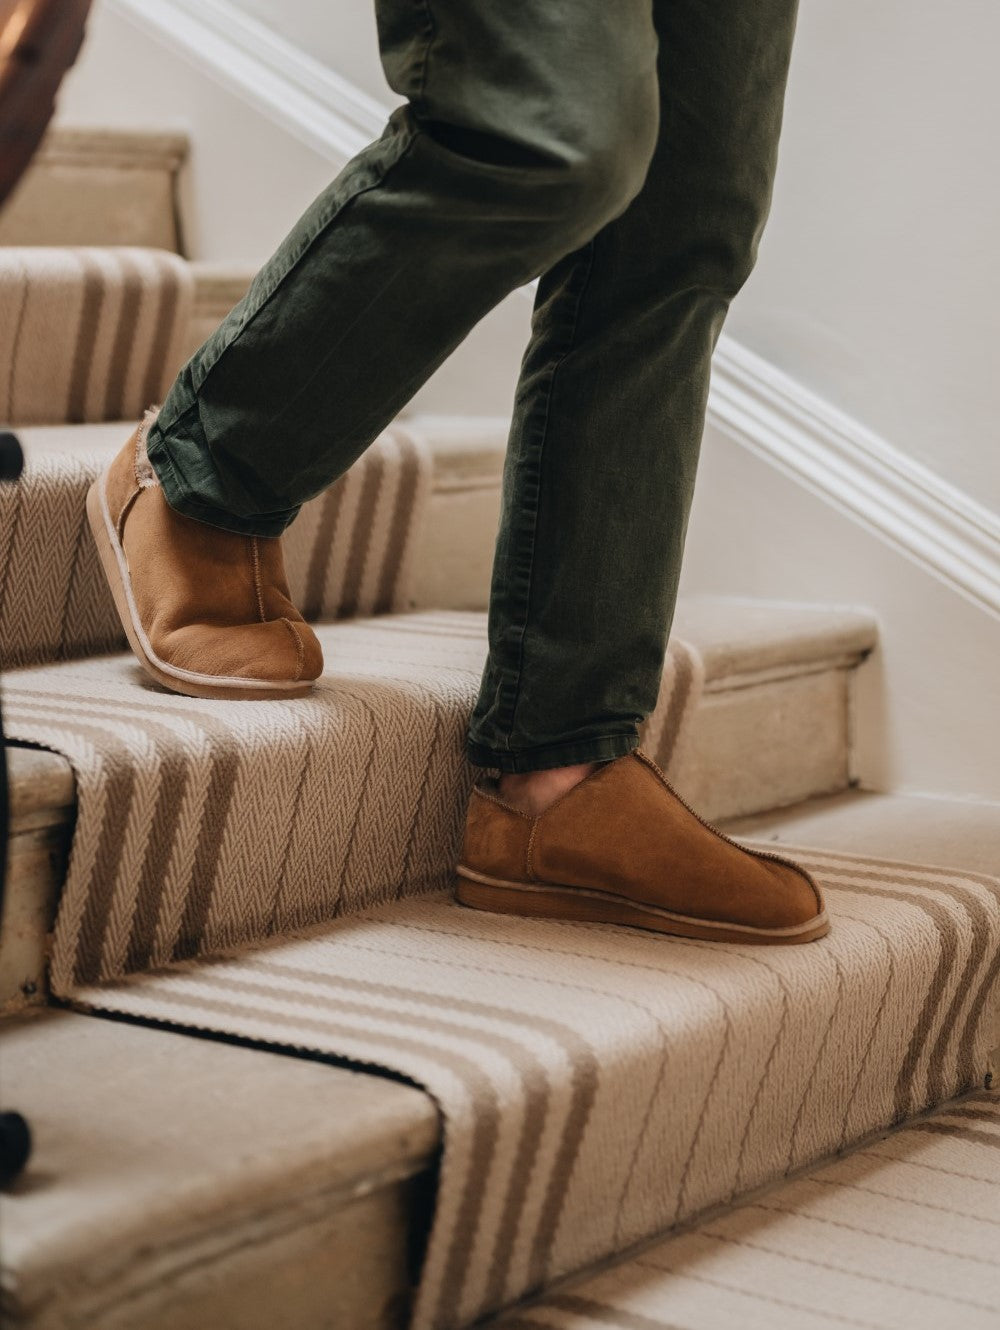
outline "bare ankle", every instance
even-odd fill
[[[593,772],[599,764],[591,762],[522,773],[503,773],[499,780],[499,793],[503,799],[526,812],[537,815]]]

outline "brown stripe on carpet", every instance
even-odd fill
[[[345,618],[356,614],[360,603],[362,578],[370,544],[372,529],[385,471],[385,461],[382,455],[376,455],[372,465],[366,468],[359,500],[353,540],[345,571],[340,612]]]
[[[126,833],[135,783],[135,768],[127,762],[114,763],[114,757],[123,753],[123,746],[96,727],[86,727],[77,722],[77,732],[89,735],[97,752],[108,761],[105,767],[104,806],[100,838],[83,894],[85,905],[80,922],[79,934],[74,947],[73,984],[82,984],[94,981],[100,975],[103,946],[108,923],[112,897],[103,887],[112,875],[114,861],[120,854]]]
[[[397,426],[393,431],[401,452],[401,473],[396,495],[396,506],[390,522],[389,541],[383,559],[379,584],[372,612],[379,613],[405,609],[408,589],[408,574],[417,520],[424,512],[430,479],[429,469],[420,465],[424,449],[409,433]]]
[[[57,658],[66,658],[70,653],[67,645],[72,639],[72,626],[70,616],[70,608],[76,598],[76,593],[85,551],[89,549],[90,533],[86,510],[85,506],[79,513],[65,596],[62,599],[62,607],[56,651]]]
[[[860,870],[851,876],[862,879],[866,885],[845,881],[842,877],[837,880],[837,889],[867,896],[875,893],[905,902],[925,915],[936,929],[940,943],[939,956],[920,1011],[916,1020],[907,1053],[899,1069],[896,1088],[897,1120],[901,1120],[922,1106],[916,1102],[916,1070],[930,1045],[946,990],[954,975],[957,953],[952,917],[943,905],[926,895],[919,896],[903,891],[894,891],[880,884],[890,879],[885,873]],[[929,1093],[925,1102],[940,1102],[944,1073],[945,1045],[955,1033],[945,1027],[942,1039],[935,1041],[932,1052],[933,1060],[928,1069]],[[959,1007],[968,997],[966,984],[981,964],[986,951],[986,941],[979,930],[972,926],[970,933],[974,944],[966,956],[957,996]],[[969,893],[931,879],[928,874],[922,885],[946,894],[965,910],[969,923],[973,923]],[[959,1089],[971,1088],[971,1067],[966,1065]],[[986,916],[983,912],[976,922],[982,923]]]
[[[941,1021],[938,1038],[931,1056],[929,1102],[938,1102],[943,1096],[940,1087],[940,1075],[946,1053],[945,1046],[963,1004],[968,1003],[966,1019],[957,1041],[958,1053],[967,1087],[972,1085],[971,1053],[978,1027],[987,1016],[987,995],[996,992],[1000,971],[1000,949],[988,953],[982,930],[992,904],[974,891],[973,886],[984,887],[994,901],[1000,891],[997,880],[972,872],[965,874],[952,870],[927,867],[915,874],[911,865],[906,865],[906,872],[923,886],[939,890],[963,906],[969,914],[972,934],[976,941],[947,1013]],[[885,872],[855,874],[859,879],[884,880]],[[978,984],[972,985],[973,975],[985,957],[987,961]],[[967,886],[949,883],[946,879],[957,876],[963,878]],[[892,861],[872,861],[890,868]]]
[[[24,502],[24,488],[22,484],[14,485],[0,485],[0,540],[2,544],[2,558],[0,562],[0,627],[6,628],[10,589],[13,583],[13,552],[19,540]],[[8,656],[5,650],[0,652],[0,664],[7,664]],[[1,644],[7,635],[5,631],[0,637]]]
[[[1000,1136],[975,1128],[961,1126],[947,1122],[916,1122],[909,1125],[909,1130],[936,1133],[950,1136],[958,1139],[994,1149],[1000,1149]]]
[[[329,561],[329,540],[321,537],[314,540],[310,556],[306,578],[306,588],[301,610],[304,617],[309,620],[318,619],[324,599]],[[329,533],[332,540],[332,533],[337,527],[345,493],[345,481],[339,478],[317,501],[321,506],[320,532]]]
[[[961,1117],[989,1122],[1000,1127],[1000,1110],[996,1109],[972,1107],[960,1107],[949,1110],[949,1117]]]
[[[88,420],[88,405],[91,371],[107,286],[106,274],[93,255],[83,248],[75,252],[82,271],[83,293],[80,314],[74,341],[75,345],[69,380],[68,397],[65,409],[65,418],[68,423],[81,423]]]
[[[173,959],[180,960],[198,954],[202,947],[205,928],[213,898],[224,832],[232,808],[235,786],[240,764],[236,753],[227,753],[215,759],[194,852],[191,880],[193,888],[188,894],[179,931],[173,949]]]
[[[126,252],[120,252],[116,257],[120,272],[121,306],[113,338],[108,378],[105,386],[102,419],[113,420],[126,418],[129,414],[126,409],[126,391],[143,296],[143,277],[136,264]]]
[[[152,258],[158,280],[154,286],[151,314],[152,324],[152,336],[145,367],[140,376],[139,397],[148,406],[160,401],[162,392],[179,367],[171,363],[171,351],[177,335],[178,316],[182,311],[182,290],[177,264],[165,254],[153,254]]]

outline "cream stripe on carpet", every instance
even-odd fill
[[[466,728],[487,654],[485,615],[454,612],[379,617],[319,627],[328,669],[311,695],[295,701],[243,703],[182,698],[149,683],[129,654],[16,670],[5,677],[5,717],[9,737],[59,750],[72,761],[77,777],[78,816],[67,877],[55,927],[51,974],[54,991],[241,944],[446,884],[457,857],[472,773],[463,753]],[[698,699],[701,666],[693,649],[674,641],[668,653],[660,700],[653,719],[660,758],[674,754]],[[378,582],[362,553],[352,577],[360,595]]]
[[[118,450],[29,454],[24,478],[15,486],[0,486],[0,668],[5,669],[124,648],[125,640],[86,519],[85,494],[95,477]],[[292,596],[307,618],[329,619],[349,615],[369,615],[407,608],[411,592],[412,558],[430,492],[433,464],[428,446],[395,425],[378,438],[351,469],[319,497],[306,504],[284,537],[284,554]],[[122,424],[122,445],[134,426]]]
[[[805,947],[768,949],[683,941],[633,930],[496,916],[462,909],[447,894],[399,901],[270,944],[254,953],[177,966],[106,987],[80,987],[74,997],[82,1005],[391,1068],[427,1088],[444,1110],[445,1141],[436,1211],[413,1323],[418,1327],[455,1328],[805,1164],[982,1081],[987,1051],[996,1037],[1000,880],[782,847],[812,869],[826,888],[834,926],[829,937]]]
[[[497,1322],[498,1330],[715,1330],[724,1325],[752,1330],[935,1330],[960,1325],[967,1330],[994,1330],[1000,1323],[1000,1095],[984,1092],[796,1180],[767,1191],[733,1211],[703,1223],[581,1283],[575,1283]]]

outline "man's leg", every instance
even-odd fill
[[[637,725],[654,707],[674,606],[705,413],[711,356],[730,302],[751,271],[771,199],[796,0],[716,0],[656,0],[653,10],[659,39],[660,134],[644,188],[625,213],[544,274],[537,293],[532,337],[522,368],[508,453],[490,607],[490,653],[471,727],[468,751],[473,762],[517,774],[617,757],[637,746]]]
[[[279,536],[302,504],[346,470],[483,315],[515,287],[530,280],[621,212],[642,185],[658,132],[655,44],[649,0],[508,0],[377,0],[382,58],[390,84],[409,101],[394,113],[383,137],[360,154],[313,204],[255,280],[247,296],[181,372],[148,436],[148,455],[173,510],[231,531],[261,536]]]
[[[359,155],[319,197],[256,278],[247,296],[181,372],[154,421],[149,416],[89,492],[88,514],[115,602],[137,659],[159,684],[187,695],[240,699],[302,696],[322,671],[321,644],[289,598],[279,537],[301,505],[345,471],[479,319],[510,290],[542,271],[621,213],[641,187],[656,142],[658,96],[650,0],[505,0],[377,0],[382,55],[391,84],[409,100],[394,113],[383,137]]]
[[[706,405],[710,360],[729,303],[750,273],[770,203],[796,0],[716,0],[655,0],[661,105],[660,139],[643,190],[627,211],[545,274],[539,286],[532,337],[520,380],[506,470],[490,610],[490,652],[468,737],[471,761],[501,770],[498,786],[484,780],[473,791],[458,874],[457,899],[483,910],[636,926],[713,941],[785,944],[813,941],[829,931],[821,891],[797,863],[737,846],[697,817],[644,754],[636,753],[637,725],[655,705],[673,611]]]

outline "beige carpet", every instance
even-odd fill
[[[985,1092],[784,1185],[583,1282],[575,1283],[495,1324],[497,1330],[713,1330],[726,1326],[758,1330],[949,1330],[995,1330],[1000,1323],[1000,1094]]]
[[[85,495],[93,479],[118,449],[29,453],[25,475],[17,486],[0,486],[0,669],[123,649],[125,641],[86,520]],[[283,540],[292,597],[308,619],[328,619],[406,609],[411,593],[412,557],[430,493],[433,463],[427,445],[393,424],[328,491],[305,505]],[[133,426],[123,423],[122,445]]]
[[[90,982],[281,933],[390,899],[445,886],[457,858],[472,772],[464,757],[465,732],[486,657],[484,614],[448,612],[378,617],[319,626],[327,667],[316,689],[305,700],[247,703],[180,698],[148,682],[130,655],[99,657],[13,671],[3,679],[8,737],[55,749],[70,758],[77,776],[78,814],[67,878],[55,926],[50,982],[58,995]],[[660,701],[645,733],[651,749],[669,764],[698,699],[701,670],[695,650],[675,641],[669,651]]]
[[[181,360],[192,310],[193,280],[191,265],[177,255],[149,248],[0,247],[0,420],[20,425],[70,423],[138,418],[148,405],[161,400]]]
[[[995,1041],[1000,950],[1000,880],[789,847],[825,885],[834,925],[830,936],[806,947],[767,949],[689,942],[635,931],[496,916],[465,910],[445,895],[396,902],[229,959],[190,963],[106,987],[80,988],[75,1000],[91,1007],[302,1049],[392,1069],[429,1089],[445,1115],[445,1142],[436,1212],[413,1324],[425,1330],[462,1326],[531,1292],[968,1088],[982,1084],[988,1047]]]

